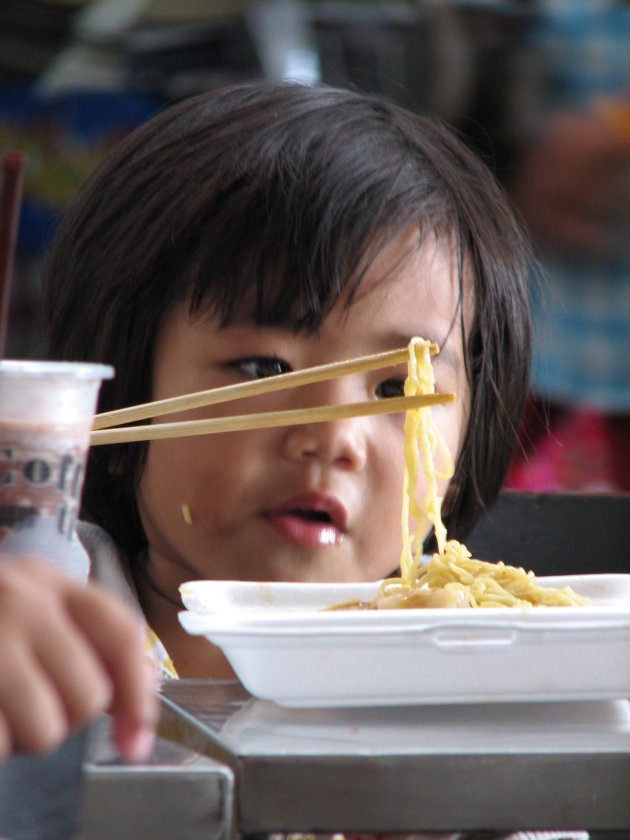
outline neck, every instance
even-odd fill
[[[139,563],[135,570],[135,582],[141,606],[147,622],[163,644],[180,678],[217,679],[235,678],[235,674],[220,648],[213,645],[204,637],[190,635],[182,627],[178,619],[178,614],[183,608],[181,602],[172,600],[152,577],[150,568],[143,563]]]

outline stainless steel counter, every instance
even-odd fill
[[[144,840],[202,840],[229,840],[233,836],[289,831],[390,832],[582,828],[620,831],[619,837],[630,836],[630,703],[626,700],[564,703],[395,707],[327,710],[287,709],[251,698],[239,683],[185,680],[163,684],[160,736],[151,761],[127,765],[118,759],[110,741],[107,718],[92,725],[86,745],[81,734],[50,757],[6,762],[0,782],[2,816],[18,829],[19,840],[67,838],[80,799],[76,840]]]
[[[232,833],[233,775],[228,766],[167,739],[159,738],[152,758],[145,763],[127,764],[118,758],[110,738],[109,719],[103,718],[94,723],[90,730],[83,767],[82,799],[78,817],[78,830],[73,840],[193,840],[229,840]]]
[[[394,832],[478,829],[630,829],[630,703],[626,700],[564,703],[395,707],[377,709],[291,710],[251,698],[239,684],[184,680],[163,685],[163,733],[191,749],[212,757],[231,767],[235,776],[235,829],[244,834],[284,831],[341,831]]]
[[[110,718],[103,716],[92,723],[89,728],[76,733],[54,752],[43,756],[17,756],[0,763],[0,837],[12,840],[110,840],[229,840],[234,829],[232,820],[234,777],[229,767],[182,745],[160,737],[150,760],[136,764],[121,762],[112,743]]]

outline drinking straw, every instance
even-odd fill
[[[26,155],[16,152],[7,152],[4,156],[2,162],[2,184],[0,214],[0,360],[4,355],[8,323],[8,315],[15,256],[15,250],[22,196],[23,174],[26,162]]]

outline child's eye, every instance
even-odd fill
[[[236,360],[230,363],[231,367],[245,375],[249,379],[260,379],[274,376],[285,373],[290,372],[291,368],[286,362],[274,357],[253,357],[249,358]]]
[[[404,396],[404,388],[405,380],[401,378],[399,379],[390,379],[383,382],[376,388],[376,396],[382,398],[387,398],[400,397]]]

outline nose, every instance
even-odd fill
[[[345,469],[359,471],[364,468],[368,448],[369,430],[369,423],[376,418],[358,417],[287,427],[284,431],[283,449],[286,458],[294,462],[316,460],[329,465],[335,465]],[[358,400],[348,394],[332,393],[335,389],[317,388],[317,395],[311,390],[308,403],[302,402],[301,405],[332,405]]]

